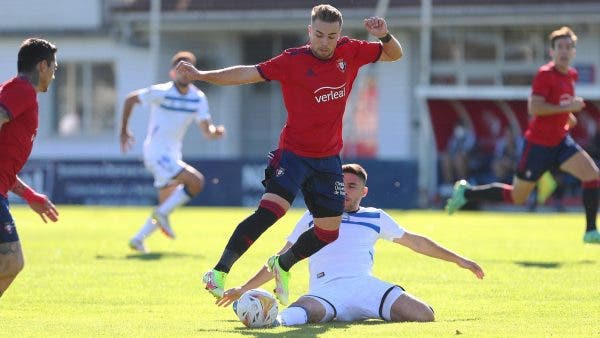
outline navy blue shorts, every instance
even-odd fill
[[[572,138],[569,134],[556,146],[547,146],[531,143],[525,140],[523,150],[520,161],[518,165],[516,176],[520,179],[533,182],[538,180],[546,171],[551,170],[558,169],[562,163],[566,161],[582,149]]]
[[[6,243],[19,241],[19,239],[15,225],[9,210],[9,204],[7,198],[1,195],[0,196],[0,243]]]
[[[344,207],[345,193],[340,156],[333,156],[321,158],[312,158],[300,156],[286,150],[277,149],[269,153],[264,183],[267,193],[273,193],[282,197],[292,204],[298,190],[302,191],[307,208],[315,218],[339,216],[343,213]]]

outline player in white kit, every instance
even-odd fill
[[[224,135],[225,130],[222,125],[216,126],[212,124],[207,99],[204,93],[184,78],[178,75],[172,70],[170,74],[173,80],[131,92],[127,97],[124,104],[120,137],[121,149],[124,154],[131,148],[134,138],[127,125],[135,104],[150,106],[151,115],[149,121],[148,130],[143,149],[144,165],[154,175],[154,186],[158,191],[158,200],[159,204],[135,236],[131,239],[129,244],[132,249],[145,253],[148,252],[143,240],[158,227],[168,238],[176,238],[167,217],[176,207],[186,203],[203,189],[205,179],[199,171],[182,161],[182,141],[189,126],[196,122],[206,138],[217,139]],[[196,64],[196,58],[191,52],[183,51],[175,54],[172,59],[172,67],[176,66],[181,60]]]
[[[343,168],[346,196],[339,236],[335,242],[329,244],[309,258],[309,292],[281,312],[278,318],[280,325],[290,326],[311,323],[321,323],[333,320],[346,322],[370,319],[382,319],[386,321],[434,321],[433,309],[425,303],[404,291],[402,287],[372,276],[372,270],[374,255],[374,245],[377,240],[383,239],[403,245],[419,253],[451,262],[474,273],[481,280],[484,275],[483,270],[474,262],[440,246],[428,238],[406,231],[381,209],[360,207],[360,201],[368,192],[366,185],[367,173],[359,164],[345,164]],[[222,298],[217,301],[218,305],[227,306],[249,289],[258,288],[273,278],[273,274],[264,267],[243,286],[227,290]],[[305,230],[313,226],[312,215],[307,211],[302,217],[289,237],[282,251],[290,247]]]

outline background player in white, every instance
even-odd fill
[[[402,245],[422,254],[451,262],[474,273],[480,280],[485,274],[478,264],[451,251],[440,246],[426,237],[408,232],[398,225],[390,216],[380,209],[360,206],[361,199],[368,193],[366,171],[359,164],[345,164],[343,168],[346,196],[339,237],[309,258],[309,271],[310,275],[309,292],[301,297],[280,313],[279,319],[281,324],[288,326],[329,321],[354,321],[379,318],[388,321],[434,321],[434,313],[430,306],[407,293],[400,286],[375,278],[372,274],[375,242],[379,239],[385,239]],[[217,301],[218,305],[227,306],[247,290],[259,287],[273,278],[273,274],[265,266],[243,286],[227,290],[222,298]],[[312,217],[308,210],[295,227],[282,251],[287,250],[306,229],[314,226]]]
[[[120,137],[121,150],[124,154],[130,149],[134,141],[134,137],[127,125],[133,109],[136,104],[150,105],[151,109],[147,135],[143,150],[145,167],[154,175],[154,185],[158,190],[158,206],[139,231],[130,241],[130,248],[142,252],[149,252],[142,241],[158,227],[170,238],[174,239],[175,235],[169,223],[168,215],[177,207],[186,203],[203,189],[204,177],[199,171],[182,161],[182,140],[188,128],[195,121],[206,138],[217,139],[224,135],[225,129],[222,125],[216,126],[212,124],[207,99],[204,93],[172,69],[170,75],[173,81],[154,85],[147,88],[134,91],[128,94],[124,104]],[[196,57],[191,52],[182,51],[175,54],[172,59],[172,68],[182,61],[196,64]]]

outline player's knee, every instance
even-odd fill
[[[15,276],[24,269],[24,260],[23,256],[19,254],[20,255],[15,255],[8,259],[5,263],[4,269],[0,272],[1,277],[13,277]]]
[[[287,211],[287,209],[279,204],[273,201],[265,199],[262,199],[259,204],[259,207],[256,212],[261,214],[261,215],[265,213],[270,213],[275,216],[275,220],[279,219],[284,216]]]
[[[315,225],[314,232],[317,238],[321,241],[325,243],[330,243],[334,241],[338,238],[339,234],[339,227],[335,229],[331,230],[327,230],[316,226]]]
[[[296,307],[305,310],[307,323],[318,323],[322,321],[326,314],[325,309],[309,302],[304,302],[301,300],[291,304],[288,308]]]
[[[399,308],[392,308],[391,316],[391,320],[395,322],[431,322],[435,320],[435,316],[432,308],[425,304],[421,303],[416,306],[414,306],[411,310]]]
[[[304,309],[306,313],[308,323],[321,323],[330,322],[335,317],[336,311],[334,307],[329,303],[323,299],[312,296],[303,296],[294,303],[289,307],[296,306]]]
[[[185,188],[187,193],[192,197],[198,194],[203,190],[205,183],[205,179],[203,175],[199,172],[195,171],[192,176],[193,178],[187,182],[186,181]]]
[[[434,312],[431,307],[430,307],[426,305],[419,311],[418,317],[416,321],[421,322],[432,322],[435,320],[435,316]]]

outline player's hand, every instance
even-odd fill
[[[236,287],[225,291],[223,297],[219,299],[214,303],[218,305],[219,306],[226,307],[228,306],[236,300],[240,298],[243,293],[243,289],[240,287]]]
[[[180,61],[175,68],[175,70],[179,75],[183,77],[188,81],[193,81],[198,80],[198,76],[199,72],[195,67],[194,65],[186,61]]]
[[[127,129],[128,130],[122,130],[120,136],[120,140],[121,152],[125,154],[126,153],[132,148],[134,143],[135,143],[135,139],[132,132],[131,131]]]
[[[568,107],[571,112],[578,112],[580,111],[586,106],[583,98],[581,97],[574,97]]]
[[[217,125],[219,126],[214,126],[214,129],[210,129],[209,136],[209,138],[213,139],[217,139],[222,138],[225,134],[225,127],[222,125]]]
[[[45,224],[47,222],[46,217],[53,222],[57,222],[59,213],[53,203],[49,200],[47,196],[43,194],[35,193],[33,198],[28,201],[30,208],[40,215]]]
[[[387,24],[383,18],[375,17],[372,17],[364,19],[364,25],[367,31],[372,35],[378,38],[382,38],[383,37],[387,34],[389,33],[388,30]]]
[[[456,263],[461,267],[469,270],[473,273],[480,279],[484,279],[483,278],[485,274],[481,267],[476,263],[473,261],[466,259],[462,258]]]

